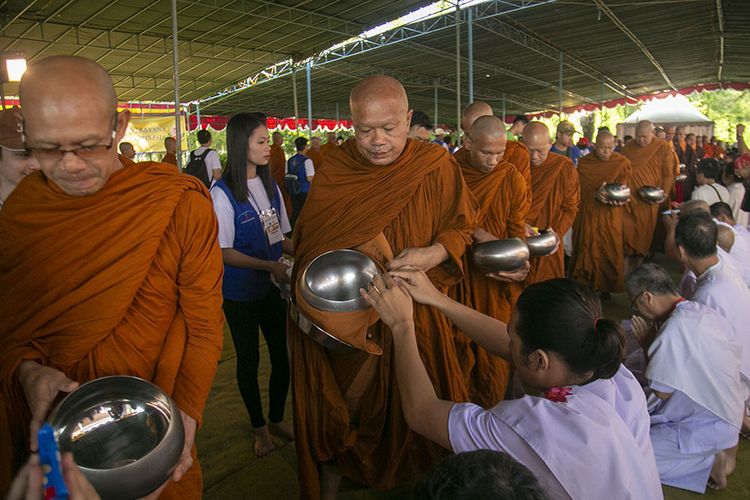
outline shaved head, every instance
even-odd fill
[[[83,58],[70,56],[53,56],[31,64],[22,79],[19,88],[26,141],[31,151],[68,151],[83,148],[96,148],[96,154],[88,156],[85,160],[73,153],[64,153],[57,159],[48,155],[37,155],[43,173],[69,195],[79,196],[94,194],[102,188],[114,171],[122,167],[117,157],[117,150],[111,146],[120,142],[125,133],[129,119],[129,111],[117,112],[117,99],[110,76],[102,67],[92,61]]]
[[[639,121],[636,127],[636,134],[635,141],[638,146],[643,147],[650,145],[653,140],[655,127],[654,127],[653,123],[647,120]]]
[[[706,201],[702,200],[690,200],[685,202],[680,205],[680,215],[687,215],[692,213],[701,212],[710,213],[710,206]]]
[[[473,123],[466,138],[464,145],[465,149],[469,152],[469,159],[472,167],[483,172],[490,172],[501,162],[505,152],[507,142],[505,129],[501,120],[493,116],[480,116]]]
[[[284,135],[277,131],[272,133],[272,143],[275,145],[282,145],[283,143],[283,136]]]
[[[403,151],[406,144],[411,118],[406,91],[399,81],[389,76],[376,76],[364,79],[352,89],[350,96],[350,108],[356,143],[359,152],[373,165],[386,166],[396,161]]]
[[[717,224],[717,245],[721,248],[729,254],[735,242],[735,235],[733,230],[729,227],[721,224]]]
[[[597,135],[594,147],[594,152],[599,159],[603,161],[608,161],[611,157],[614,151],[615,145],[615,139],[613,134],[609,131],[605,129],[600,129]]]
[[[168,153],[176,153],[176,139],[173,137],[168,137],[164,139],[165,151]]]
[[[465,134],[469,132],[476,119],[482,116],[493,116],[493,111],[490,105],[482,101],[475,101],[464,108],[461,119],[461,128]]]
[[[532,121],[525,126],[523,130],[522,139],[523,143],[527,146],[530,156],[530,162],[532,166],[540,166],[545,162],[548,156],[551,145],[551,140],[549,130],[544,123],[537,121]]]

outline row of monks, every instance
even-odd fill
[[[573,278],[601,291],[622,291],[626,258],[638,259],[649,253],[659,208],[634,198],[627,206],[608,205],[597,200],[597,191],[605,182],[658,186],[669,192],[678,169],[676,155],[668,143],[655,137],[652,123],[639,122],[635,141],[617,154],[611,132],[599,131],[593,153],[581,159],[577,170],[569,159],[550,152],[550,132],[540,121],[527,124],[521,142],[507,140],[505,128],[486,103],[473,103],[463,112],[464,147],[453,156],[442,146],[407,139],[411,115],[404,87],[391,77],[371,77],[360,82],[351,92],[350,105],[356,137],[325,153],[293,233],[295,262],[292,276],[294,307],[318,326],[357,349],[344,351],[326,350],[289,318],[288,333],[296,446],[302,495],[310,499],[328,495],[342,475],[377,489],[411,483],[447,453],[445,449],[410,430],[405,421],[394,366],[394,339],[373,309],[343,313],[324,313],[307,304],[298,292],[300,274],[314,258],[328,251],[352,247],[370,256],[382,270],[415,268],[425,271],[435,287],[460,302],[507,323],[520,292],[529,284],[565,276],[563,250],[534,260],[519,270],[486,275],[474,269],[466,252],[474,242],[528,235],[530,228],[551,229],[561,236],[574,226]],[[110,76],[98,65],[82,58],[56,56],[32,63],[19,88],[26,146],[40,159],[41,171],[25,177],[0,211],[0,438],[0,491],[34,446],[34,426],[42,422],[56,395],[102,375],[131,374],[155,382],[174,399],[181,411],[186,433],[185,449],[171,482],[158,492],[162,498],[201,498],[202,480],[194,442],[222,348],[223,328],[221,281],[223,266],[210,194],[200,182],[159,163],[140,163],[137,168],[123,167],[111,145],[123,138],[130,116],[114,112],[116,100]],[[504,398],[511,368],[457,331],[437,308],[415,303],[414,318],[418,350],[438,397],[454,402],[473,401],[488,408]]]

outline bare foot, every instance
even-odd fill
[[[271,439],[268,426],[263,426],[263,427],[255,429],[255,438],[254,449],[256,457],[260,458],[267,455],[276,448]]]
[[[715,460],[711,470],[708,485],[709,488],[713,490],[721,490],[726,488],[727,484],[727,465],[728,458],[726,453],[723,451],[715,455]]]
[[[271,422],[268,426],[269,432],[275,435],[282,437],[291,441],[294,440],[294,432],[292,427],[290,424],[283,422],[275,423]]]

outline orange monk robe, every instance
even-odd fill
[[[703,145],[703,151],[704,153],[703,158],[712,158],[714,157],[716,146],[710,143],[707,143]]]
[[[551,228],[558,234],[561,240],[563,236],[572,226],[579,209],[580,198],[578,173],[570,158],[550,152],[545,162],[539,166],[532,166],[531,170],[532,180],[532,204],[526,219],[528,224],[541,230]],[[531,259],[531,269],[527,277],[526,283],[530,284],[554,278],[565,278],[564,261],[564,253],[561,241],[558,250],[551,255]]]
[[[330,153],[338,147],[339,146],[335,143],[330,143],[328,142],[322,145],[321,144],[320,151],[322,156],[324,157]]]
[[[272,177],[278,186],[282,194],[287,213],[291,213],[291,199],[286,192],[284,179],[286,171],[286,156],[282,146],[273,144],[270,148],[270,156],[268,165],[269,165]]]
[[[525,232],[525,221],[528,208],[525,182],[521,174],[508,162],[502,161],[489,173],[482,172],[470,166],[468,152],[462,148],[454,155],[459,164],[467,185],[479,204],[478,226],[500,239],[518,237],[523,239]],[[457,337],[457,350],[468,347],[471,353],[466,356],[470,375],[470,400],[487,408],[491,408],[503,399],[510,372],[509,364],[499,357],[492,355],[462,334]],[[468,254],[464,254],[465,278],[452,291],[451,295],[461,303],[506,323],[510,321],[511,307],[511,293],[510,284],[490,278],[473,266]]]
[[[628,185],[630,181],[631,166],[629,160],[621,154],[614,152],[608,161],[602,161],[594,152],[579,159],[578,170],[580,185],[581,206],[573,227],[573,252],[570,264],[570,277],[599,291],[617,293],[624,291],[624,239],[622,214],[625,208],[603,204],[595,197],[602,183],[620,183]]]
[[[377,237],[396,255],[405,249],[441,243],[450,255],[448,260],[427,273],[440,290],[444,292],[462,278],[462,258],[476,225],[475,203],[456,164],[446,149],[408,139],[402,155],[390,166],[374,166],[361,157],[352,138],[325,158],[325,169],[317,174],[294,232],[295,254],[294,283],[313,258],[329,250],[358,247],[363,249]],[[395,371],[391,332],[378,320],[366,331],[383,352],[379,357],[360,350],[347,353],[327,351],[290,321],[288,338],[291,361],[295,435],[302,497],[319,498],[318,464],[333,460],[346,476],[375,488],[383,489],[409,483],[422,476],[425,470],[447,453],[440,447],[410,431],[404,419]],[[468,387],[455,351],[452,326],[436,309],[415,304],[414,316],[417,342],[421,356],[439,397],[454,401],[467,401]],[[356,327],[345,323],[336,325],[334,320],[324,328],[339,328],[337,335]],[[382,266],[385,260],[382,254],[371,252],[370,256]]]
[[[0,490],[5,489],[12,467],[26,458],[30,413],[15,373],[22,360],[33,360],[61,371],[68,377],[81,383],[107,375],[134,375],[153,382],[173,398],[181,410],[201,424],[201,417],[221,352],[223,333],[221,282],[223,263],[217,240],[217,225],[208,192],[200,181],[163,164],[147,162],[115,171],[100,192],[89,196],[74,197],[63,193],[40,172],[31,173],[18,187],[0,214],[0,339],[0,383],[5,405],[0,410]],[[182,480],[167,487],[161,498],[202,498],[202,478],[197,460]]]
[[[172,164],[176,166],[177,165],[177,161],[176,154],[174,153],[166,153],[161,160],[162,163],[168,163]]]
[[[670,193],[674,180],[675,165],[678,161],[676,155],[667,141],[654,137],[651,143],[645,147],[638,146],[634,141],[622,149],[622,154],[630,160],[632,167],[630,187],[633,194],[631,201],[627,206],[623,216],[626,255],[638,254],[644,256],[649,253],[656,225],[660,205],[647,203],[641,200],[636,193],[641,186],[657,186],[662,188],[666,193]]]
[[[532,197],[532,180],[530,162],[530,156],[528,150],[525,145],[517,141],[508,140],[507,143],[505,153],[503,159],[513,165],[522,176],[526,185],[528,194],[527,197],[527,201],[530,206]]]
[[[118,153],[118,160],[120,161],[121,165],[125,167],[130,166],[135,164],[136,162],[128,158],[123,155]]]
[[[323,158],[324,156],[322,152],[322,148],[320,149],[307,148],[303,154],[313,161],[313,165],[317,174],[322,165]]]

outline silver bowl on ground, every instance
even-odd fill
[[[640,199],[645,202],[655,204],[662,203],[666,199],[666,195],[663,189],[659,187],[653,186],[643,186],[638,189],[637,193]]]
[[[619,202],[626,202],[630,200],[631,194],[631,190],[627,185],[619,183],[608,183],[603,186],[604,196],[608,201]]]
[[[513,271],[523,266],[528,260],[530,256],[529,249],[524,241],[519,238],[511,238],[484,242],[476,244],[472,247],[471,254],[472,261],[482,272],[490,272]]]
[[[359,290],[366,287],[379,272],[378,268],[372,260],[364,254],[354,250],[344,249],[327,252],[315,258],[305,270],[302,275],[300,285],[300,292],[309,305],[321,311],[336,312],[347,312],[366,309],[371,306],[361,297]]]
[[[154,491],[168,479],[183,450],[184,432],[180,410],[171,398],[154,384],[134,376],[111,376],[100,378],[84,384],[64,398],[55,408],[49,418],[62,452],[71,452],[79,468],[102,498],[118,500],[140,498]]]
[[[536,236],[527,237],[526,244],[532,257],[539,257],[551,254],[560,245],[560,237],[554,230],[550,229],[540,230],[540,234]]]

